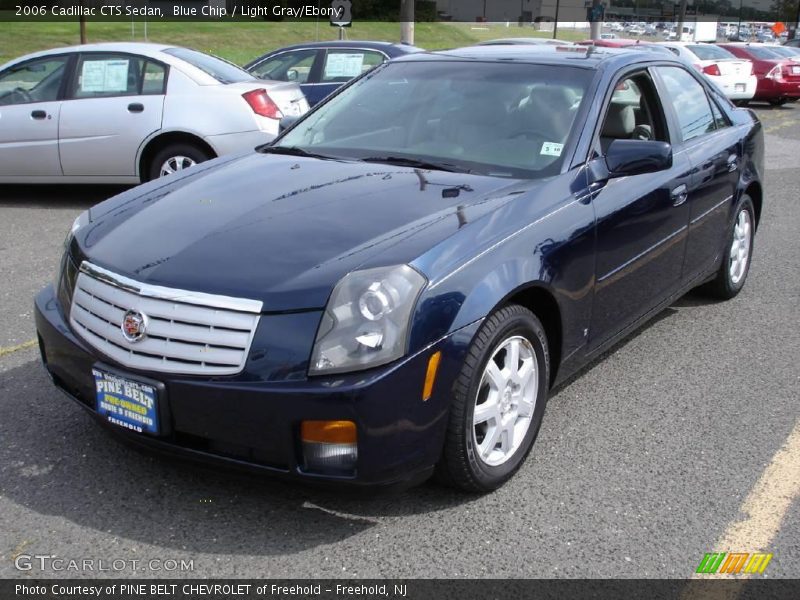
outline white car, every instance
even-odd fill
[[[749,100],[755,95],[757,84],[757,78],[753,73],[753,65],[751,61],[739,58],[723,48],[712,44],[696,42],[663,42],[659,43],[667,48],[703,73],[722,90],[727,97],[732,100]]]
[[[299,116],[308,111],[308,103],[296,83],[262,81],[229,62],[191,49],[159,44],[129,43],[109,43],[60,48],[24,56],[0,66],[0,183],[137,183],[178,171],[217,156],[247,151],[276,137],[282,116]]]

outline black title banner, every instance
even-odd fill
[[[149,600],[153,599],[198,600],[293,600],[306,599],[337,600],[445,600],[586,599],[597,600],[639,598],[673,600],[689,600],[709,598],[794,600],[800,596],[800,580],[739,579],[705,580],[496,580],[115,580],[111,579],[43,580],[0,580],[0,598],[7,600],[35,599],[42,600]]]
[[[347,23],[351,21],[401,21],[409,17],[401,14],[400,0],[0,0],[0,20],[34,21],[39,20],[56,21],[77,19],[118,21],[127,20],[264,20],[269,21],[326,19],[331,21]],[[443,3],[432,0],[416,0],[413,15],[414,21],[506,22],[511,23],[584,22],[590,20],[648,22],[673,22],[679,18],[681,3],[675,0],[649,0],[643,3],[632,0],[524,0],[491,0],[484,2],[469,0],[453,0]],[[709,0],[693,0],[684,7],[684,22],[741,22],[784,23],[791,28],[800,19],[798,0],[741,0],[737,2]]]

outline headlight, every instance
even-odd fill
[[[69,232],[67,234],[63,243],[63,250],[58,264],[54,282],[54,288],[58,293],[65,265],[68,260],[69,246],[75,234],[80,228],[89,223],[89,212],[88,210],[81,213],[74,221]]]
[[[427,280],[412,268],[406,265],[356,271],[345,276],[335,287],[322,318],[314,346],[309,374],[314,375],[354,371],[385,364],[403,356],[406,349],[410,318],[419,294]]]

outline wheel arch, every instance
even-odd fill
[[[753,181],[748,184],[744,190],[744,193],[748,195],[752,200],[755,212],[755,226],[757,230],[758,228],[762,212],[763,200],[763,191],[761,185],[758,181]]]
[[[529,282],[510,292],[498,305],[493,308],[491,312],[510,304],[517,304],[526,308],[535,314],[543,326],[547,338],[550,361],[550,386],[555,381],[561,361],[563,338],[563,329],[561,309],[553,292],[542,282]]]
[[[183,131],[168,131],[159,133],[143,145],[137,164],[137,173],[141,182],[148,181],[148,166],[158,152],[164,148],[171,144],[184,143],[196,146],[208,154],[210,159],[218,156],[218,154],[212,146],[200,136],[195,134]]]

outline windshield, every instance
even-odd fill
[[[558,173],[563,159],[562,152],[572,131],[574,122],[594,71],[572,67],[493,62],[415,61],[390,63],[372,72],[317,109],[277,142],[277,146],[299,148],[311,153],[356,160],[409,159],[488,175],[527,178],[538,178]]]
[[[686,47],[701,60],[712,60],[733,59],[737,58],[733,54],[726,50],[717,46],[711,45],[691,45]]]
[[[234,83],[245,81],[250,81],[254,79],[253,75],[235,65],[217,57],[193,50],[185,48],[169,48],[164,50],[164,53],[174,56],[188,63],[201,70],[223,84]]]

